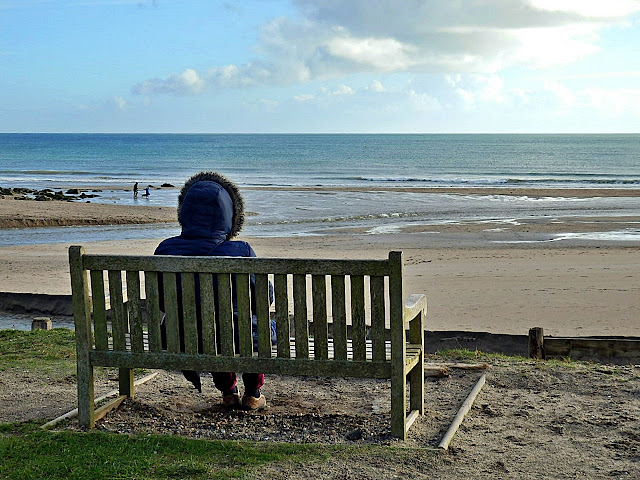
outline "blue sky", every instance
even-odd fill
[[[0,132],[307,132],[438,133],[489,132],[640,132],[640,0],[240,0],[0,0]]]

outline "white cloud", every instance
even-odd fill
[[[338,59],[342,59],[371,68],[375,71],[385,71],[404,70],[410,67],[414,64],[411,53],[415,48],[409,45],[404,44],[392,38],[385,38],[381,39],[371,38],[338,37],[330,39],[327,43],[327,49],[328,53]]]
[[[609,0],[605,1],[599,0],[529,0],[529,3],[533,8],[555,12],[563,12],[575,14],[589,18],[616,18],[628,15],[638,11],[638,2],[635,0]]]
[[[412,106],[414,110],[421,111],[435,111],[442,110],[442,106],[439,100],[427,93],[423,92],[418,92],[412,89],[411,89],[406,92],[408,102]]]
[[[147,80],[136,85],[132,89],[133,94],[148,95],[164,93],[171,93],[177,95],[187,95],[200,93],[205,90],[207,84],[206,80],[199,75],[194,69],[185,69],[182,73],[170,75],[166,80],[158,79],[153,79]]]
[[[315,95],[311,94],[300,94],[302,95],[298,95],[294,96],[294,100],[301,103],[308,102],[315,99]]]
[[[293,97],[294,101],[301,103],[320,102],[332,99],[339,99],[340,97],[353,96],[361,92],[345,84],[341,84],[333,88],[321,87],[317,93],[313,94],[309,93],[296,95]]]
[[[377,80],[373,80],[375,81],[372,81],[368,88],[370,91],[377,92],[384,92],[385,88],[381,82]]]
[[[358,73],[410,72],[451,74],[468,73],[495,74],[508,67],[516,65],[528,68],[540,68],[571,63],[598,51],[601,30],[612,25],[624,25],[632,14],[640,11],[640,2],[631,0],[525,0],[479,0],[463,2],[449,2],[438,0],[416,0],[400,2],[391,0],[294,0],[298,15],[273,19],[262,27],[255,61],[239,65],[215,66],[203,73],[187,68],[181,73],[143,81],[131,88],[134,94],[159,94],[190,95],[225,88],[242,88],[264,85],[286,85],[333,78]]]
[[[555,27],[531,28],[523,29],[513,32],[514,37],[520,42],[520,47],[515,50],[513,57],[514,63],[526,64],[536,68],[544,68],[555,65],[569,64],[599,50],[597,44],[598,38],[594,26],[588,25],[566,25],[561,28]]]
[[[336,96],[352,95],[356,92],[350,87],[346,85],[342,84],[343,85],[339,85],[336,89],[333,90],[325,89],[322,90],[326,93],[326,95],[331,97]]]
[[[635,116],[640,115],[640,88],[612,89],[590,87],[582,89],[571,89],[558,82],[547,81],[544,85],[545,90],[551,93],[555,99],[558,112],[564,114],[573,114],[584,111],[609,118],[613,118],[628,114]]]
[[[113,101],[116,106],[119,110],[125,110],[127,107],[127,100],[120,96],[113,96]]]
[[[506,100],[504,89],[504,82],[500,76],[496,75],[481,75],[473,74],[471,75],[451,75],[445,76],[445,81],[453,90],[458,99],[462,102],[462,106],[467,110],[477,108],[479,105],[489,103],[504,103]]]

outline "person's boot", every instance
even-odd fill
[[[242,398],[242,405],[243,409],[253,411],[260,410],[266,407],[267,404],[265,395],[259,394],[259,398],[252,395],[247,395],[245,394]]]
[[[237,391],[237,387],[234,387],[234,389],[230,391],[223,393],[223,403],[226,409],[231,410],[237,409],[241,407],[241,400],[239,395]]]

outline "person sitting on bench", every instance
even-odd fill
[[[256,255],[249,243],[231,239],[239,234],[244,221],[244,202],[236,185],[220,174],[208,171],[198,173],[187,180],[178,197],[178,220],[182,228],[181,235],[163,240],[155,250],[155,255],[212,256],[256,257]],[[229,410],[239,408],[250,410],[257,410],[266,407],[266,400],[260,389],[264,383],[264,373],[243,373],[242,377],[245,389],[243,397],[239,397],[235,372],[212,372],[214,384],[222,393],[224,406]],[[184,371],[184,375],[199,391],[201,386],[198,372]],[[272,341],[275,345],[276,338],[274,321],[271,326]],[[252,277],[251,288],[255,289],[255,282]],[[234,311],[238,307],[234,298]],[[254,330],[254,343],[256,334]]]

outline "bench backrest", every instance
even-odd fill
[[[258,358],[283,358],[388,362],[387,328],[391,329],[391,337],[404,338],[402,276],[402,252],[390,252],[388,260],[350,260],[111,255],[84,254],[82,247],[70,247],[70,261],[77,333],[85,336],[86,350],[104,352],[167,353],[232,357],[255,357],[252,330],[252,315],[257,316]],[[277,326],[277,346],[271,345],[270,324],[273,317]],[[145,302],[147,335],[143,333],[142,298]],[[161,341],[161,322],[164,315],[166,342]],[[274,303],[270,304],[270,282],[273,288]],[[249,287],[254,278],[255,289]]]

